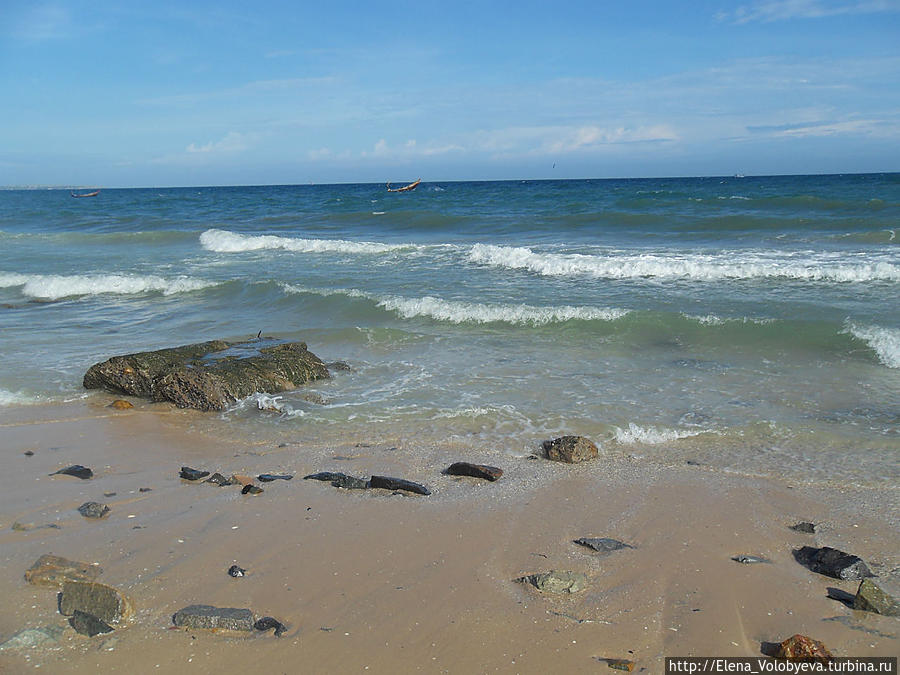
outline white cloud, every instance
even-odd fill
[[[896,0],[760,0],[748,5],[742,5],[732,12],[722,11],[715,16],[718,20],[741,24],[756,22],[769,22],[799,19],[811,19],[853,14],[864,14],[900,11],[900,1]]]
[[[211,141],[201,146],[191,142],[185,149],[187,153],[230,153],[239,152],[245,150],[249,147],[248,136],[231,130],[227,135],[218,141]]]

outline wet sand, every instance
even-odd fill
[[[795,561],[790,551],[803,545],[832,546],[861,556],[878,574],[896,573],[900,560],[897,489],[811,485],[725,473],[701,466],[663,466],[633,458],[605,457],[579,466],[451,445],[423,448],[373,427],[370,438],[318,445],[311,430],[279,444],[216,438],[209,416],[139,403],[134,410],[112,411],[102,395],[79,403],[0,409],[0,643],[24,628],[66,627],[58,643],[29,649],[0,651],[0,672],[256,673],[580,673],[611,672],[599,658],[635,660],[635,672],[662,672],[664,656],[760,656],[761,645],[802,633],[824,642],[838,656],[892,656],[898,654],[898,619],[854,611],[826,596],[830,587],[854,593],[858,584],[813,574]],[[136,604],[135,620],[110,634],[89,638],[76,634],[56,610],[56,591],[26,584],[24,571],[44,552],[101,565],[101,581],[123,590]],[[172,613],[192,603],[246,608],[286,623],[286,635],[239,635],[172,628]],[[429,485],[432,496],[396,495],[384,490],[346,491],[301,476],[321,470],[394,475]],[[186,483],[177,476],[182,465],[228,474],[291,473],[295,479],[262,484],[261,495],[242,495],[239,488]],[[581,571],[591,579],[588,589],[572,595],[550,596],[512,580],[550,569]],[[495,464],[506,472],[495,484],[440,473],[454,460]],[[613,537],[635,546],[603,557],[571,542],[581,536]],[[75,509],[86,500],[107,503],[113,510],[102,520],[86,520]],[[94,468],[92,480],[47,475],[72,463]],[[796,533],[787,527],[801,519],[821,524],[815,535]],[[741,553],[765,556],[772,564],[741,565],[730,558]],[[231,579],[225,571],[234,563],[247,569],[247,577]],[[16,521],[32,529],[12,530]]]

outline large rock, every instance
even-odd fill
[[[794,551],[794,557],[798,562],[814,572],[839,579],[850,580],[858,580],[874,576],[862,559],[857,556],[829,547],[814,548],[807,545]]]
[[[854,609],[863,610],[889,616],[900,616],[900,584],[895,580],[878,580],[864,579],[860,584],[852,605]]]
[[[83,384],[86,389],[104,389],[111,392],[145,398],[155,401],[169,401],[179,407],[203,410],[222,410],[235,401],[258,392],[277,393],[292,390],[311,381],[331,377],[323,362],[308,350],[305,343],[281,343],[271,337],[243,342],[231,343],[219,340],[148,352],[117,356],[92,366],[84,376]]]
[[[594,443],[585,437],[579,436],[565,436],[549,441],[544,441],[543,446],[547,459],[568,463],[579,463],[593,459],[598,456],[598,448]]]
[[[133,613],[133,607],[131,601],[118,590],[110,586],[96,582],[66,581],[63,586],[59,598],[59,612],[65,616],[72,616],[79,611],[97,618],[108,624],[116,624],[130,617]]]
[[[61,587],[67,581],[94,581],[102,572],[101,567],[82,562],[69,560],[65,558],[51,554],[46,554],[39,557],[35,563],[25,572],[25,578],[28,583],[39,586]]]

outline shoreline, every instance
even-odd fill
[[[895,573],[900,564],[897,489],[803,485],[692,466],[664,466],[626,457],[604,457],[578,466],[478,452],[459,443],[421,449],[408,439],[398,446],[385,430],[337,444],[246,442],[209,436],[209,418],[155,404],[120,412],[105,407],[104,397],[66,404],[0,409],[5,472],[0,477],[0,592],[7,600],[0,612],[0,644],[25,627],[66,626],[57,644],[30,649],[0,651],[0,668],[7,672],[179,672],[306,670],[325,672],[596,672],[604,658],[626,658],[655,673],[666,656],[760,656],[761,645],[801,633],[822,641],[838,656],[892,656],[898,652],[896,619],[855,611],[826,596],[828,587],[854,593],[858,582],[836,580],[810,572],[794,560],[790,551],[803,545],[830,546],[861,556],[877,574]],[[135,602],[135,621],[110,634],[89,638],[76,634],[56,611],[54,590],[27,585],[22,574],[41,554],[50,553],[101,565],[101,582],[118,587]],[[251,608],[258,616],[273,615],[289,627],[283,638],[260,634],[248,637],[172,628],[172,613],[194,603]],[[382,490],[350,491],[301,477],[322,470],[393,475],[429,485],[432,496],[401,496]],[[224,473],[291,473],[295,479],[262,484],[263,495],[241,495],[238,488],[188,484],[177,476],[184,465]],[[569,596],[547,596],[513,579],[552,568],[586,573],[589,588]],[[440,474],[453,460],[495,464],[506,472],[496,484]],[[583,536],[614,537],[635,546],[603,557],[572,543]],[[88,499],[107,503],[113,511],[97,522],[82,517],[75,509]],[[96,477],[86,481],[49,474],[71,463],[93,467]],[[787,526],[805,519],[821,525],[813,536],[790,531]],[[730,558],[742,554],[766,556],[773,564],[741,565]],[[247,577],[233,579],[225,573],[232,563],[248,569]],[[24,532],[11,529],[15,522],[35,527]]]

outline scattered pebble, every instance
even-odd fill
[[[85,480],[92,478],[94,474],[91,469],[80,465],[72,465],[49,474],[51,476],[60,474],[63,475],[70,475]]]
[[[227,572],[230,577],[236,578],[243,577],[246,573],[246,569],[242,568],[235,564],[230,567]]]

